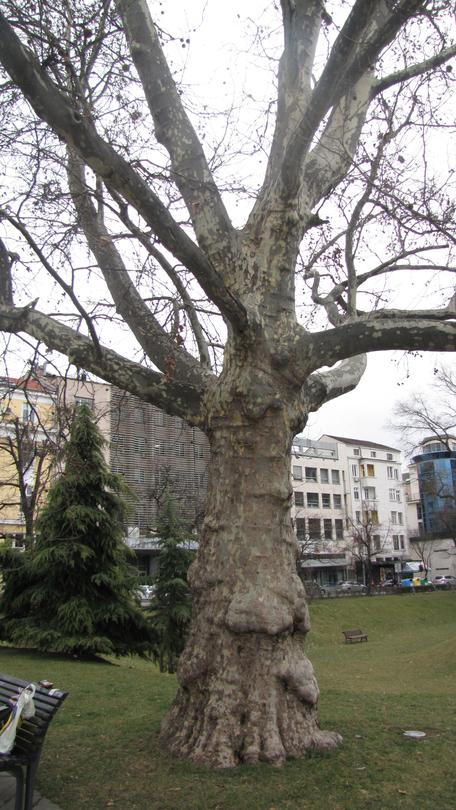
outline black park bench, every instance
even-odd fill
[[[56,712],[65,699],[68,693],[55,689],[46,688],[38,684],[34,695],[35,715],[29,719],[22,718],[21,723],[17,728],[14,747],[9,754],[0,754],[0,771],[6,771],[12,773],[16,778],[16,789],[15,810],[32,810],[34,780],[39,762],[44,739],[50,723]],[[0,702],[16,698],[29,682],[4,674],[0,672]],[[24,785],[25,787],[25,804],[24,801]]]
[[[342,631],[345,638],[345,643],[350,643],[366,641],[367,643],[368,638],[367,634],[362,632],[360,629],[351,629]]]

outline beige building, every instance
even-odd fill
[[[401,472],[401,454],[398,449],[377,443],[326,434],[316,442],[297,436],[293,441],[292,475],[294,494],[294,520],[302,555],[313,578],[322,583],[333,583],[347,578],[366,579],[367,553],[374,583],[391,576],[399,576],[408,554],[406,511]]]

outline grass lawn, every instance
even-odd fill
[[[311,608],[313,628],[308,641],[308,654],[315,667],[321,691],[320,714],[322,727],[340,730],[344,737],[343,747],[327,755],[313,754],[277,769],[261,765],[213,772],[171,759],[160,747],[157,736],[161,718],[175,691],[175,677],[159,674],[155,666],[134,659],[114,664],[69,662],[60,658],[0,647],[0,670],[25,678],[52,680],[55,685],[69,690],[71,694],[51,725],[38,775],[38,788],[65,810],[98,810],[109,807],[125,810],[362,810],[376,809],[453,810],[456,806],[456,591],[372,598],[349,598],[313,601]],[[341,630],[359,626],[370,635],[368,643],[344,644]],[[427,737],[419,742],[404,738],[402,732],[409,729],[425,730]]]

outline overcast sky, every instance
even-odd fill
[[[371,440],[401,449],[400,438],[389,423],[394,421],[393,410],[395,403],[408,398],[413,391],[426,392],[437,408],[439,402],[434,383],[434,368],[444,365],[456,369],[456,360],[453,354],[425,353],[420,357],[412,357],[400,352],[381,352],[369,355],[368,365],[365,375],[356,390],[323,406],[317,414],[312,414],[304,433],[310,438],[315,439],[325,432],[348,437]]]

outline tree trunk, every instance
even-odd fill
[[[279,765],[289,756],[299,756],[311,747],[327,750],[342,741],[338,733],[320,732],[317,714],[318,688],[312,666],[304,653],[304,638],[309,629],[309,618],[304,589],[296,570],[297,546],[291,523],[290,451],[292,432],[284,410],[269,409],[259,422],[248,421],[239,409],[230,415],[214,419],[211,428],[211,469],[206,517],[199,552],[190,572],[190,581],[194,595],[194,618],[189,640],[178,667],[179,692],[162,728],[162,738],[173,753],[197,763],[218,767],[231,767],[243,762],[265,761]]]

